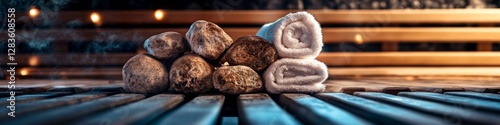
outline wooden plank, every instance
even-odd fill
[[[241,124],[248,125],[259,125],[276,124],[297,125],[302,124],[294,118],[289,114],[281,108],[266,94],[243,94],[238,97],[238,105],[239,119]]]
[[[500,92],[500,86],[496,86],[498,87],[467,87],[463,89],[466,91],[472,92],[487,93],[495,93]]]
[[[391,51],[398,51],[399,49],[399,43],[396,41],[385,41],[387,42],[382,42],[382,48],[381,46],[382,51],[386,52]],[[368,42],[373,42],[373,40],[372,38],[378,35],[378,31],[377,33],[369,32],[364,32],[363,36],[361,36],[365,38],[361,38],[361,40],[368,39]],[[387,27],[400,27],[400,25],[398,24],[388,24]],[[367,29],[364,30],[372,31],[373,30]],[[385,26],[381,26],[379,27],[383,27]]]
[[[327,92],[343,92],[349,94],[351,94],[357,91],[376,92],[381,92],[391,94],[396,94],[399,92],[403,92],[410,91],[409,87],[399,85],[395,85],[376,83],[371,83],[362,81],[350,80],[330,80],[323,83],[326,85]],[[340,89],[341,91],[338,90]]]
[[[388,48],[396,50],[397,46],[394,40],[399,43],[410,42],[443,42],[447,43],[468,42],[475,43],[480,42],[489,43],[497,41],[500,41],[500,28],[496,27],[453,27],[417,28],[413,27],[411,28],[405,27],[401,28],[395,27],[386,27],[382,28],[378,27],[374,28],[330,28],[324,27],[322,30],[324,43],[328,44],[329,43],[356,42],[356,37],[360,34],[368,34],[366,35],[362,35],[363,42],[395,43]],[[24,33],[16,36],[18,42],[25,42],[33,39],[52,38],[52,42],[85,41],[110,42],[112,41],[135,42],[141,45],[148,38],[153,35],[168,31],[173,31],[185,34],[188,29],[187,27],[185,28],[143,28],[121,29],[106,28],[102,29],[81,29],[70,31],[63,29],[50,29],[33,31],[27,30],[23,31]],[[227,34],[235,40],[243,36],[256,34],[259,28],[258,27],[248,28],[240,28],[222,27]],[[7,36],[0,36],[2,38],[7,39]],[[2,31],[1,33],[6,33],[6,31]]]
[[[262,24],[272,22],[291,12],[295,12],[298,10],[232,10],[200,11],[196,10],[190,11],[170,11],[164,10],[164,18],[160,20],[155,19],[154,14],[155,10],[125,11],[60,11],[54,12],[46,11],[42,11],[41,16],[46,13],[53,14],[57,14],[56,19],[60,22],[55,24],[66,24],[71,21],[78,20],[83,24],[93,24],[89,17],[92,12],[98,13],[101,18],[101,23],[106,24],[190,24],[195,21],[201,19],[207,20],[219,24]],[[322,24],[354,24],[377,23],[381,25],[392,23],[496,23],[500,22],[500,17],[498,17],[500,10],[494,9],[434,9],[430,10],[306,10],[315,16],[316,20]],[[28,13],[16,13],[19,17],[26,16]]]
[[[45,92],[51,87],[45,86],[39,86],[35,87],[16,87],[10,91],[20,92],[26,94],[32,94]]]
[[[332,84],[328,84],[327,86],[326,84],[326,88],[325,92],[338,92],[342,93],[351,94],[351,95],[355,92],[364,92],[365,90],[365,88],[361,87],[355,87],[347,86]]]
[[[442,86],[440,85],[447,86],[452,86],[459,87],[463,88],[464,91],[473,92],[492,93],[500,91],[500,87],[498,83],[499,82],[495,82],[484,80],[446,80],[442,81],[437,81],[438,85],[437,83],[436,86]]]
[[[48,111],[35,113],[26,115],[25,116],[16,118],[17,119],[7,121],[6,123],[21,124],[59,124],[76,119],[76,118],[88,115],[92,113],[100,111],[132,102],[139,100],[144,98],[145,96],[141,94],[119,94],[111,96],[91,101],[59,108]]]
[[[477,112],[473,110],[470,110],[459,107],[450,106],[432,102],[403,97],[380,93],[366,92],[359,92],[354,94],[364,98],[366,98],[383,102],[388,103],[417,111],[428,114],[431,114],[437,117],[441,117],[445,116],[447,118],[443,118],[446,120],[453,123],[468,124],[493,124],[500,123],[500,119],[496,118],[500,116],[498,116]]]
[[[51,89],[47,90],[47,92],[64,92],[73,93],[73,94],[86,92],[90,90],[89,88],[83,87],[72,87],[56,86],[58,87],[49,88]]]
[[[476,49],[478,50],[476,51],[492,51],[493,49],[493,43],[489,42],[478,42],[477,45]],[[481,24],[478,26],[483,27],[495,27],[495,24],[493,23],[491,24]]]
[[[500,110],[500,102],[486,101],[484,100],[474,99],[462,97],[447,95],[434,93],[420,92],[402,92],[397,95],[399,96],[403,96],[408,97],[425,100],[437,102],[446,104],[451,105],[461,106],[463,108],[467,108],[469,109],[482,111],[492,113],[499,114]]]
[[[19,86],[18,83],[20,82],[17,82],[15,88],[11,89],[7,88],[7,85],[9,84],[5,84],[2,88],[0,93],[0,97],[10,97],[11,95],[11,90],[16,97],[17,96],[27,94],[33,94],[46,92],[50,87],[51,86],[43,85],[39,85],[23,86]]]
[[[143,100],[113,109],[107,111],[103,113],[96,115],[90,116],[82,120],[76,121],[75,120],[74,124],[82,125],[97,124],[101,124],[103,119],[106,119],[106,122],[118,125],[123,124],[146,124],[153,119],[167,111],[171,110],[175,107],[181,104],[184,99],[184,95],[174,94],[159,94],[154,96],[153,96]]]
[[[495,93],[500,91],[500,83],[496,82],[481,80],[440,80],[436,79],[432,80],[400,80],[380,79],[376,80],[370,79],[360,79],[357,81],[362,81],[377,84],[385,84],[397,86],[404,86],[409,87],[411,91],[418,92],[432,92],[439,93],[459,91],[469,91],[474,92],[491,93]]]
[[[387,42],[396,41],[400,43],[405,42],[451,42],[455,43],[460,42],[486,42],[499,41],[500,37],[498,28],[492,27],[483,27],[479,28],[471,27],[452,28],[448,27],[444,28],[413,28],[402,27],[366,28],[323,28],[322,31],[325,37],[324,40],[327,43],[332,42],[349,41],[353,41],[357,34],[372,34],[362,39],[366,42],[374,42],[385,41]]]
[[[11,97],[12,96],[10,92],[0,92],[0,98],[7,97]],[[21,92],[15,92],[15,93],[14,97],[15,96],[25,95],[25,93]]]
[[[316,59],[323,62],[329,66],[448,66],[453,65],[458,66],[500,66],[500,52],[322,52]],[[475,67],[468,67],[473,68]]]
[[[333,68],[329,68],[329,76],[351,76],[355,75],[368,76],[500,76],[500,67],[352,67],[346,68],[337,67]]]
[[[500,95],[491,93],[484,93],[468,92],[447,92],[444,94],[448,95],[452,95],[464,97],[476,98],[489,100],[494,101],[499,101],[500,103]]]
[[[299,119],[306,124],[323,125],[332,125],[337,124],[341,125],[367,124],[373,124],[369,122],[362,119],[357,116],[350,113],[345,110],[327,103],[311,96],[304,94],[282,94],[280,97],[280,101],[282,105],[283,105],[292,113]]]
[[[127,90],[125,86],[126,85],[114,85],[110,86],[100,86],[92,88],[91,91],[102,92],[107,92],[118,93],[122,93],[127,92]]]
[[[31,94],[25,95],[15,96],[15,104],[19,104],[41,100],[56,97],[68,95],[72,94],[73,93],[63,92],[44,92],[46,93]],[[2,101],[4,102],[0,102],[0,105],[7,105],[11,102],[9,101]],[[11,97],[4,97],[6,98],[1,98],[1,100],[7,100]]]
[[[219,125],[239,125],[238,122],[238,117],[226,116],[227,117],[222,117],[221,124]]]
[[[411,92],[429,92],[442,93],[452,91],[463,91],[465,90],[461,87],[456,86],[452,84],[444,84],[440,82],[444,80],[381,80],[383,79],[377,80],[372,80],[360,79],[357,81],[362,81],[371,83],[376,84],[385,84],[397,86],[405,86],[409,88]]]
[[[16,84],[16,88],[31,87],[38,87],[42,86],[51,87],[82,87],[84,88],[89,87],[93,87],[107,85],[124,85],[123,80],[106,80],[86,79],[73,79],[69,80],[41,79],[19,79]],[[1,86],[0,84],[0,88],[7,88],[7,84],[2,84]]]
[[[225,97],[222,95],[203,95],[195,98],[178,109],[164,116],[161,116],[155,124],[163,125],[167,124],[178,125],[193,124],[197,124],[214,125],[217,121],[222,107],[224,102]]]
[[[48,99],[32,102],[21,104],[16,105],[16,109],[21,109],[23,110],[16,110],[16,115],[20,115],[23,116],[33,112],[44,110],[46,110],[54,108],[66,106],[79,103],[88,101],[107,96],[108,95],[112,94],[113,93],[93,92],[88,92],[90,93],[85,93],[66,96]],[[2,115],[1,117],[0,115],[0,120],[2,119],[6,119],[11,118],[10,116],[6,115]],[[6,108],[2,108],[4,109],[0,109],[1,112],[8,112],[11,111]]]
[[[426,124],[431,124],[435,125],[440,124],[451,124],[447,122],[435,117],[405,109],[374,101],[342,93],[320,93],[315,95],[320,99],[343,108],[353,113],[378,124],[415,124],[419,125]]]

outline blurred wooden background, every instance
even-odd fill
[[[313,14],[322,26],[324,46],[323,51],[317,59],[327,64],[330,68],[331,78],[376,76],[393,76],[412,77],[439,76],[454,77],[477,76],[496,77],[500,76],[500,9],[464,9],[473,7],[465,6],[460,9],[404,9],[399,8],[358,10],[326,9],[304,10]],[[183,34],[188,30],[190,23],[200,19],[211,21],[219,25],[234,39],[247,35],[254,35],[262,24],[272,22],[290,12],[296,12],[302,10],[168,10],[164,9],[150,10],[77,10],[47,11],[33,6],[25,11],[18,12],[16,37],[18,42],[16,58],[22,79],[36,79],[40,78],[49,79],[121,79],[121,68],[128,59],[136,54],[146,52],[142,47],[144,40],[153,35],[168,31],[176,31]],[[6,67],[6,63],[0,63],[2,70]],[[8,74],[0,74],[4,80]],[[8,39],[3,34],[0,39]],[[1,45],[2,51],[8,47]],[[8,58],[2,56],[2,62]]]

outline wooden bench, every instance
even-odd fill
[[[7,115],[0,115],[0,121],[11,124],[100,124],[104,123],[115,124],[219,124],[228,125],[247,124],[251,125],[274,124],[392,124],[396,123],[407,124],[421,124],[456,123],[457,117],[460,123],[473,124],[494,124],[499,122],[500,100],[500,83],[494,82],[488,86],[484,86],[484,81],[470,80],[466,81],[448,80],[420,81],[377,80],[364,78],[353,80],[329,80],[325,83],[333,82],[339,87],[329,86],[329,92],[312,94],[296,93],[271,94],[265,93],[251,93],[236,95],[232,95],[217,93],[191,94],[183,94],[168,92],[157,94],[145,94],[130,93],[123,85],[122,80],[24,80],[16,85],[16,113],[18,117],[14,118]],[[10,99],[9,91],[6,84],[0,86],[0,99],[6,100]],[[1,112],[10,112],[10,108],[1,108]],[[455,85],[455,88],[443,86],[444,84]],[[1,101],[0,104],[7,105],[8,101]],[[354,86],[362,89],[353,90]],[[448,115],[451,119],[442,117]]]
[[[381,52],[322,52],[317,59],[331,67],[330,78],[347,77],[376,76],[418,76],[427,74],[441,76],[482,76],[495,77],[500,76],[497,69],[500,64],[500,53],[492,50],[492,44],[500,40],[500,16],[500,10],[492,9],[470,10],[456,9],[452,10],[313,10],[307,11],[313,14],[322,26],[325,45],[340,43],[353,43],[357,44],[376,43],[381,43]],[[24,28],[17,31],[18,42],[25,42],[39,39],[50,38],[51,44],[51,53],[43,54],[35,54],[17,53],[16,58],[18,65],[25,68],[17,71],[28,78],[37,77],[64,78],[96,77],[121,79],[121,67],[128,59],[136,54],[146,52],[142,48],[143,41],[150,36],[167,31],[176,31],[184,34],[192,22],[201,19],[211,21],[220,25],[234,40],[242,36],[255,34],[259,27],[265,23],[271,22],[293,11],[289,10],[249,11],[182,11],[153,10],[149,11],[77,11],[43,12],[37,16],[31,16],[26,13],[18,13],[20,25]],[[97,41],[102,42],[133,42],[137,44],[137,51],[113,53],[69,53],[68,43],[77,41],[86,42]],[[398,43],[411,43],[423,43],[427,42],[438,43],[477,43],[476,52],[398,52]],[[453,27],[421,27],[429,25],[463,25],[467,26]],[[96,14],[100,16],[100,20],[91,21],[90,14]],[[163,18],[158,19],[154,16],[156,12],[162,12]],[[48,19],[55,21],[48,24],[42,23]],[[0,36],[1,39],[7,39],[6,36]],[[414,25],[411,27],[406,27],[402,25]],[[5,55],[1,60],[6,60]]]

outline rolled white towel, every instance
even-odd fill
[[[314,92],[321,92],[325,90],[325,85],[321,84],[328,78],[328,71],[327,66],[323,63],[316,60],[310,59],[298,59],[284,58],[278,60],[268,67],[263,76],[264,78],[265,86],[268,92],[272,93],[277,94],[284,92],[305,92],[309,93]]]
[[[314,58],[318,56],[321,50],[323,45],[322,38],[322,34],[320,25],[315,19],[312,15],[307,12],[299,12],[295,13],[290,13],[274,22],[266,24],[260,28],[256,35],[261,37],[273,43],[278,53],[281,58]]]

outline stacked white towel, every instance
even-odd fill
[[[281,59],[275,62],[265,71],[264,76],[265,86],[268,92],[276,94],[287,92],[308,92],[306,93],[320,92],[324,91],[326,87],[322,84],[328,77],[328,70],[325,64],[316,60],[315,59],[321,51],[323,45],[321,28],[319,24],[312,15],[306,12],[289,13],[284,17],[272,23],[266,24],[258,31],[257,35],[273,43]]]

